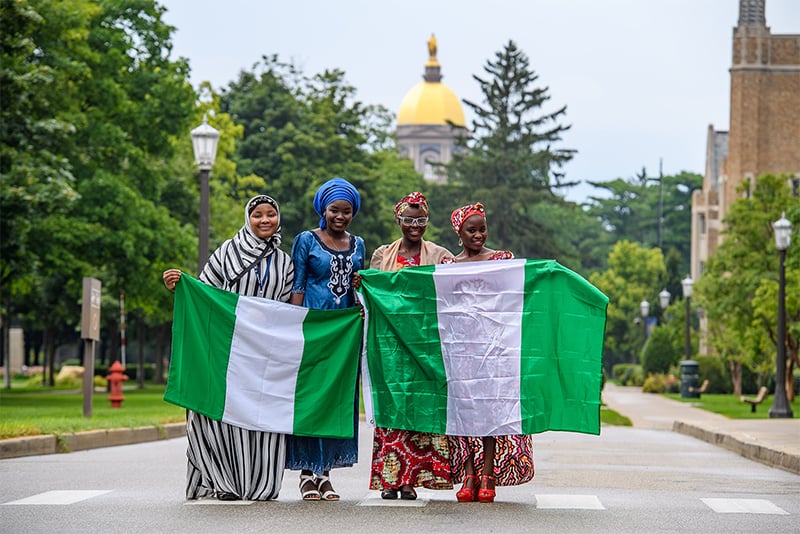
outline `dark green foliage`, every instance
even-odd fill
[[[538,75],[531,69],[529,58],[510,40],[483,69],[487,77],[473,76],[480,86],[483,99],[482,103],[463,101],[476,115],[469,136],[459,140],[460,149],[448,167],[450,178],[450,210],[466,203],[482,202],[487,208],[488,246],[497,249],[510,249],[519,257],[557,259],[576,268],[580,262],[576,235],[565,228],[564,221],[574,221],[580,214],[576,206],[566,202],[554,192],[561,184],[563,176],[557,170],[574,156],[574,150],[552,148],[569,128],[559,123],[567,111],[565,106],[551,112],[542,111],[549,99],[548,88],[537,86]]]
[[[721,358],[714,356],[697,356],[693,358],[698,364],[699,381],[709,380],[708,393],[732,393],[732,385],[727,372],[724,367],[724,363]]]
[[[675,348],[672,337],[667,329],[659,327],[652,330],[649,338],[643,349],[642,364],[643,371],[645,375],[652,373],[660,373],[664,374],[668,373],[670,369],[680,358],[681,352]]]

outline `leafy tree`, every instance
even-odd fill
[[[664,273],[663,257],[659,248],[647,249],[628,241],[620,241],[615,245],[608,259],[609,268],[602,272],[592,274],[588,280],[609,297],[606,328],[606,341],[604,349],[604,365],[609,373],[616,363],[635,363],[643,346],[643,330],[640,313],[640,304],[641,300],[655,301],[659,281],[663,279]]]
[[[724,240],[706,266],[705,272],[695,286],[697,303],[704,308],[708,324],[708,343],[713,352],[726,361],[732,378],[734,392],[739,394],[741,389],[742,365],[762,374],[762,382],[773,369],[776,351],[775,326],[777,322],[777,284],[778,260],[771,223],[779,218],[783,211],[796,226],[800,221],[800,200],[791,194],[787,176],[762,175],[753,183],[745,182],[740,190],[743,196],[733,203],[725,221]],[[797,363],[797,344],[800,316],[800,279],[796,274],[800,269],[799,254],[786,254],[787,285],[786,289],[787,323],[787,383],[791,386],[792,369]]]
[[[656,184],[657,179],[647,177],[646,168],[641,173],[627,180],[620,178],[607,182],[588,182],[596,188],[606,191],[606,196],[591,196],[586,205],[587,214],[599,223],[605,231],[594,244],[594,249],[610,248],[617,240],[624,239],[637,242],[647,247],[659,246],[659,217],[661,217],[661,247],[663,251],[675,250],[679,255],[680,261],[675,272],[688,273],[691,251],[691,193],[702,185],[701,175],[685,172],[672,176],[660,176],[661,184]],[[674,294],[679,285],[668,289]]]
[[[242,172],[263,178],[268,187],[267,191],[281,204],[283,232],[288,246],[300,231],[318,226],[319,217],[313,212],[312,201],[314,193],[322,183],[335,176],[342,176],[358,187],[362,196],[362,208],[353,223],[352,231],[363,236],[369,251],[389,240],[396,228],[390,213],[396,199],[422,186],[420,177],[409,163],[400,159],[394,150],[386,150],[388,135],[387,113],[381,108],[366,106],[355,99],[355,89],[347,84],[342,71],[334,70],[308,77],[291,64],[283,63],[275,56],[264,56],[261,62],[253,66],[253,72],[244,72],[222,93],[221,110],[244,128],[243,136],[236,149],[235,160]]]
[[[171,28],[161,20],[164,9],[151,0],[90,2],[78,0],[21,0],[2,3],[4,26],[3,38],[2,197],[2,283],[6,311],[25,314],[28,327],[44,329],[49,360],[64,325],[74,325],[78,319],[82,276],[100,277],[106,294],[117,295],[124,289],[132,309],[150,307],[151,296],[162,288],[151,268],[179,256],[190,244],[183,240],[182,228],[160,202],[172,179],[175,137],[187,133],[196,95],[187,81],[187,62],[169,60]],[[104,308],[105,318],[116,315],[115,308]],[[7,92],[6,81],[15,89]]]

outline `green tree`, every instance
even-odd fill
[[[553,192],[562,185],[563,174],[558,170],[573,157],[575,150],[552,148],[569,128],[559,122],[566,113],[566,105],[549,113],[542,109],[550,99],[548,88],[537,86],[539,76],[531,69],[529,57],[510,40],[483,68],[486,78],[474,74],[473,79],[479,84],[483,99],[482,104],[464,100],[465,105],[475,114],[469,135],[458,139],[459,148],[448,168],[451,183],[465,185],[470,197],[453,197],[463,203],[481,201],[487,206],[491,247],[512,249],[519,257],[561,258],[565,263],[577,264],[579,255],[574,235],[558,224],[573,217],[576,211]]]
[[[191,243],[183,239],[183,228],[160,202],[173,181],[176,137],[187,134],[196,96],[187,81],[189,67],[184,60],[169,60],[171,27],[162,22],[163,9],[150,0],[92,2],[77,0],[21,0],[3,3],[2,210],[2,283],[6,313],[24,314],[27,328],[43,328],[47,358],[52,361],[52,350],[60,335],[76,336],[68,327],[78,319],[82,276],[101,278],[105,294],[117,295],[124,289],[131,309],[156,309],[150,302],[162,286],[152,267],[181,257]],[[116,315],[116,310],[103,308],[106,319]],[[14,90],[7,91],[6,80]]]
[[[362,208],[353,223],[352,232],[364,236],[368,251],[387,241],[395,230],[391,209],[398,198],[422,186],[420,176],[388,144],[388,115],[382,108],[367,106],[355,99],[355,89],[347,84],[342,71],[334,70],[308,77],[293,65],[281,62],[276,56],[266,57],[249,72],[244,72],[222,93],[221,110],[244,128],[243,136],[236,149],[235,160],[241,172],[263,178],[268,186],[268,192],[281,204],[283,232],[287,246],[300,231],[318,226],[319,217],[313,212],[312,201],[314,193],[322,183],[335,176],[342,176],[358,187],[362,196]]]
[[[740,190],[743,196],[733,203],[725,220],[724,240],[707,263],[703,275],[695,286],[697,303],[703,307],[708,325],[708,343],[713,353],[724,359],[730,372],[735,393],[740,394],[743,365],[760,373],[764,383],[774,368],[776,345],[774,326],[777,321],[777,287],[778,255],[775,248],[772,222],[778,219],[783,211],[794,224],[800,223],[800,200],[791,194],[788,176],[761,175],[754,183],[745,182]],[[800,303],[797,298],[800,288],[797,272],[800,268],[800,259],[797,254],[787,254],[787,340],[789,348],[789,370],[797,363],[798,316],[800,316]]]
[[[606,341],[604,351],[604,365],[609,373],[615,363],[637,363],[638,357],[644,344],[642,319],[640,313],[640,304],[644,299],[654,303],[665,270],[661,251],[657,248],[647,249],[628,241],[620,241],[614,247],[608,258],[609,269],[591,275],[588,280],[609,297],[606,328]]]

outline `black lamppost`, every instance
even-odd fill
[[[793,413],[787,399],[786,384],[786,335],[785,290],[785,261],[786,251],[791,241],[791,231],[792,225],[783,212],[781,219],[772,224],[775,232],[775,241],[779,254],[779,277],[777,335],[777,366],[775,382],[775,392],[772,406],[769,411],[769,418],[793,418]]]
[[[670,302],[671,294],[665,287],[659,294],[659,300],[661,308],[662,318],[663,323],[663,319],[664,313]]]
[[[691,359],[691,307],[690,302],[692,293],[693,281],[690,275],[681,281],[682,285],[683,296],[686,303],[685,318],[685,359],[680,363],[681,375],[681,398],[697,398],[701,395],[695,391],[699,384],[699,363]]]
[[[215,159],[220,133],[206,122],[208,117],[204,116],[202,124],[191,131],[195,160],[200,170],[200,202],[199,225],[198,266],[198,276],[202,270],[208,258],[209,238],[209,174]]]
[[[687,277],[681,281],[684,299],[686,303],[685,320],[685,360],[691,360],[691,340],[690,331],[691,321],[690,302],[692,293],[693,283],[694,283],[691,277],[688,274]]]
[[[643,300],[640,304],[640,311],[642,319],[643,329],[643,342],[646,342],[647,336],[647,319],[649,312],[650,305],[647,300]]]

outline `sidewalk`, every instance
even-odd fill
[[[622,387],[606,381],[602,396],[603,402],[611,409],[631,419],[633,427],[676,431],[728,449],[750,459],[800,475],[800,414],[796,414],[794,419],[779,419],[735,420],[691,406],[691,404],[672,400],[657,394],[643,393],[639,387]],[[760,406],[759,409],[768,410],[770,406]]]

